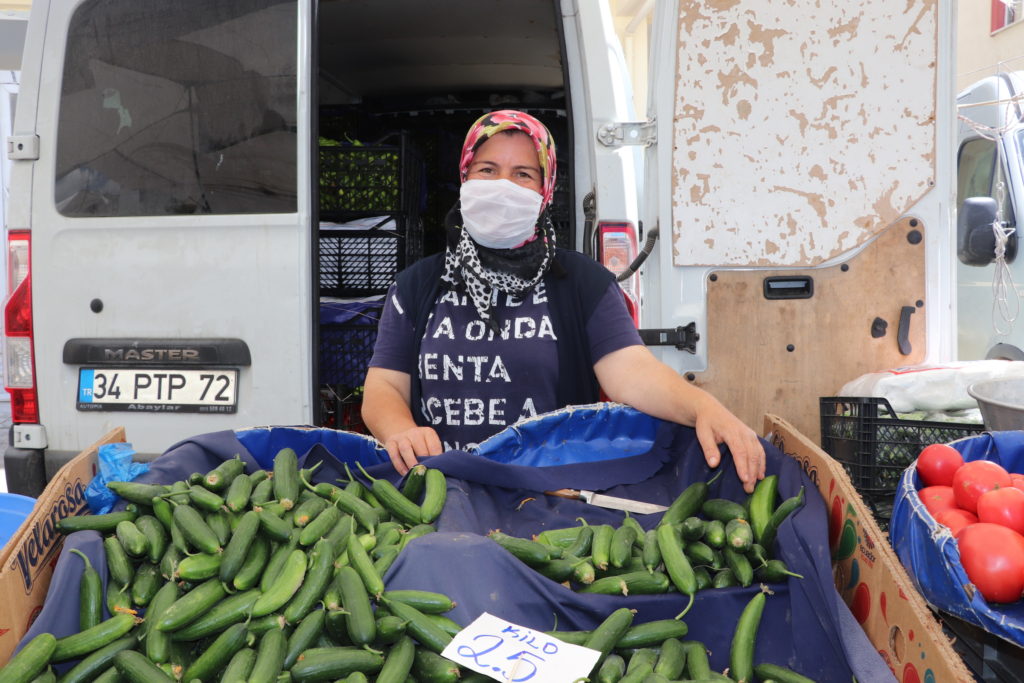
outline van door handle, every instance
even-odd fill
[[[902,355],[909,355],[912,351],[912,346],[909,340],[909,332],[911,317],[915,311],[915,307],[911,306],[902,306],[900,314],[900,318],[897,333],[897,341],[899,350]]]

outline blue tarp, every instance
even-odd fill
[[[438,531],[411,542],[384,577],[389,588],[422,588],[448,593],[459,605],[448,615],[464,625],[484,611],[522,625],[541,630],[593,629],[612,609],[625,605],[636,609],[636,623],[676,616],[687,603],[680,593],[629,597],[577,594],[525,566],[483,535],[493,528],[526,538],[545,529],[576,525],[580,516],[590,523],[621,523],[622,513],[546,495],[542,491],[560,488],[582,488],[667,505],[691,482],[711,479],[716,472],[707,467],[693,429],[658,420],[621,406],[603,404],[571,408],[511,427],[488,440],[472,453],[453,451],[424,461],[448,475],[448,501],[436,525]],[[806,504],[781,526],[773,553],[804,578],[772,585],[757,641],[755,661],[770,661],[802,671],[820,681],[891,681],[893,676],[834,589],[827,533],[827,512],[817,489],[795,461],[767,443],[769,473],[779,474],[779,496],[790,497],[805,487]],[[398,482],[399,477],[374,441],[350,433],[282,427],[201,435],[170,448],[139,481],[168,483],[240,454],[249,470],[268,465],[280,446],[294,447],[304,468],[322,460],[314,479],[328,482],[342,475],[341,462],[361,461],[371,474]],[[729,645],[738,615],[759,587],[701,590],[686,620],[690,637],[708,645],[712,666],[721,672],[728,664]],[[80,532],[69,537],[58,564],[45,607],[25,640],[44,629],[61,636],[75,631],[79,560],[67,550],[79,546],[102,568],[102,551],[97,533]],[[745,495],[726,450],[720,466],[725,472],[711,485],[710,496],[743,500]],[[636,516],[645,529],[656,525],[659,515]]]
[[[921,502],[918,491],[922,484],[913,463],[903,472],[896,494],[889,530],[892,546],[923,597],[935,607],[980,627],[993,634],[1018,645],[1024,645],[1024,601],[1008,604],[989,604],[976,592],[962,567],[957,543],[947,527],[937,523]],[[963,456],[965,461],[984,459],[996,462],[1011,472],[1024,472],[1024,430],[988,433],[951,443]]]

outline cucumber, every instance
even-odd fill
[[[746,552],[752,546],[754,535],[750,523],[743,519],[738,518],[727,521],[725,529],[726,537],[726,546],[738,552]]]
[[[591,593],[609,595],[651,594],[666,593],[672,584],[668,576],[661,572],[649,572],[645,570],[641,570],[613,576],[606,576],[595,580],[590,584],[584,586],[577,591],[581,593]]]
[[[374,644],[381,645],[386,645],[396,643],[401,637],[405,635],[406,627],[406,622],[398,617],[388,614],[382,616],[378,614],[376,619],[377,639]]]
[[[236,593],[220,601],[197,618],[181,628],[174,631],[170,637],[175,641],[194,641],[218,633],[231,625],[246,620],[260,594],[258,589],[250,589],[245,591]]]
[[[749,500],[749,517],[754,537],[759,542],[773,511],[778,488],[778,475],[773,474],[767,476],[758,482]]]
[[[425,477],[427,470],[426,465],[418,464],[411,468],[406,475],[401,487],[401,493],[413,503],[419,503],[425,488]]]
[[[127,586],[120,585],[113,577],[108,577],[105,599],[107,610],[111,615],[124,612],[128,612],[132,610],[131,596]]]
[[[194,485],[189,488],[188,497],[190,501],[196,508],[205,512],[216,512],[222,508],[225,504],[223,497],[201,485]]]
[[[281,544],[271,553],[266,566],[260,578],[260,589],[265,592],[270,589],[280,572],[289,554],[298,547],[298,539],[300,530],[294,529],[286,543]]]
[[[400,551],[400,546],[396,544],[375,549],[374,554],[375,558],[373,564],[376,573],[382,577],[386,574],[391,565],[397,558]]]
[[[637,533],[634,527],[624,523],[614,530],[611,543],[609,547],[609,562],[613,567],[620,568],[624,566],[631,556],[633,545],[637,538]]]
[[[602,524],[595,527],[591,547],[591,560],[594,566],[598,569],[603,570],[608,568],[610,561],[610,548],[614,533],[614,527],[607,524]]]
[[[283,663],[283,668],[290,669],[303,651],[309,648],[323,630],[326,612],[322,608],[311,612],[302,619],[288,638],[285,657]]]
[[[662,562],[660,550],[657,539],[657,533],[656,529],[650,529],[645,532],[641,554],[644,567],[649,571],[653,572]]]
[[[107,565],[110,577],[122,586],[126,586],[130,584],[134,574],[131,562],[123,546],[116,536],[111,535],[104,538],[103,545],[106,555]]]
[[[696,579],[691,565],[680,545],[680,541],[676,536],[670,525],[660,525],[657,529],[658,544],[666,571],[672,582],[681,593],[691,596],[696,592]]]
[[[382,594],[382,598],[396,600],[415,607],[424,614],[442,614],[455,608],[456,604],[449,596],[436,592],[421,590],[402,589],[386,591]]]
[[[260,529],[265,536],[274,541],[281,542],[288,541],[294,528],[289,522],[277,516],[269,509],[265,507],[257,511],[260,524]]]
[[[725,532],[725,524],[719,520],[709,520],[705,525],[703,540],[707,545],[714,549],[722,549],[725,545],[726,541]]]
[[[374,566],[372,561],[355,533],[349,536],[347,544],[348,559],[350,566],[358,572],[368,593],[375,598],[381,595],[384,591],[384,582]]]
[[[29,641],[0,671],[0,683],[27,683],[42,672],[46,668],[56,649],[58,641],[51,633],[41,633]]]
[[[347,676],[354,672],[375,673],[383,667],[384,659],[381,655],[365,650],[341,647],[306,650],[291,668],[292,680],[301,683],[308,681],[333,681]]]
[[[727,547],[723,551],[727,564],[740,585],[744,587],[751,585],[753,581],[753,570],[748,558],[739,552]]]
[[[161,669],[142,654],[132,650],[124,650],[113,656],[113,664],[121,676],[132,683],[174,683],[174,679],[167,675]]]
[[[273,487],[273,481],[269,478],[265,478],[260,481],[255,483],[249,500],[250,504],[255,507],[265,504],[272,499],[274,494]]]
[[[557,558],[544,563],[534,568],[537,572],[550,579],[560,583],[569,580],[573,575],[576,564],[583,561],[576,558],[569,559],[561,558]]]
[[[440,470],[428,469],[425,475],[425,483],[423,499],[421,506],[421,523],[431,524],[437,519],[442,511],[446,501],[447,489],[447,481],[445,475]]]
[[[712,673],[707,650],[704,644],[699,641],[691,641],[682,641],[682,644],[686,651],[686,670],[687,676],[691,679],[700,679],[710,677]]]
[[[248,508],[251,494],[254,487],[253,477],[243,472],[234,478],[229,485],[224,495],[225,506],[233,512],[238,513]]]
[[[664,619],[632,625],[615,644],[615,649],[640,648],[648,648],[661,645],[664,641],[670,638],[682,638],[687,634],[688,628],[685,622],[673,619]]]
[[[278,451],[273,460],[273,492],[276,499],[287,509],[292,508],[299,494],[300,482],[298,469],[297,454],[293,449],[287,447]]]
[[[267,564],[269,556],[269,541],[262,537],[257,536],[253,541],[242,565],[231,582],[236,590],[246,590],[253,587],[258,583],[262,573]]]
[[[163,584],[158,567],[152,563],[146,562],[138,566],[135,571],[135,575],[131,587],[131,599],[133,604],[140,607],[144,607],[148,605],[153,597]]]
[[[634,612],[628,608],[624,607],[615,610],[605,618],[603,622],[589,634],[584,646],[602,653],[600,657],[593,668],[592,672],[599,670],[603,661],[632,624]]]
[[[165,579],[171,579],[176,576],[177,566],[182,558],[181,554],[175,545],[169,543],[163,555],[160,559],[158,565],[161,575]]]
[[[414,679],[425,683],[455,683],[461,679],[461,669],[457,664],[425,648],[416,648],[414,655],[413,669]]]
[[[635,674],[642,669],[642,674],[638,680],[642,681],[645,675],[652,672],[658,656],[658,652],[651,648],[640,648],[633,651],[628,661],[626,672],[628,674]]]
[[[618,683],[625,674],[626,667],[626,663],[622,656],[612,653],[607,656],[597,672],[596,677],[596,683]]]
[[[732,500],[721,498],[705,500],[701,507],[703,514],[710,519],[717,520],[725,523],[733,519],[739,518],[747,520],[748,516],[747,512],[743,505]]]
[[[694,565],[712,566],[715,561],[714,551],[711,547],[700,541],[695,541],[686,544],[684,552]]]
[[[408,543],[416,539],[436,531],[436,528],[430,524],[420,524],[411,528],[407,531],[403,533],[399,546],[401,551]]]
[[[299,543],[303,546],[308,546],[312,545],[328,534],[341,520],[343,514],[340,509],[332,505],[327,505],[315,518],[302,528],[299,537]]]
[[[245,465],[238,455],[234,457],[224,461],[205,475],[202,484],[211,491],[218,492],[227,490],[232,482],[244,472]]]
[[[218,575],[222,562],[222,554],[215,554],[197,553],[181,560],[177,566],[177,576],[183,580],[193,582],[205,580]]]
[[[170,649],[170,638],[168,634],[155,628],[155,624],[170,605],[176,601],[179,595],[178,585],[173,581],[166,581],[149,603],[146,614],[141,639],[143,647],[148,658],[155,663],[163,663],[169,660]]]
[[[163,556],[168,546],[168,533],[162,522],[154,516],[150,515],[140,515],[134,522],[136,527],[146,538],[148,542],[148,546],[147,559],[154,564],[158,564]]]
[[[98,676],[113,666],[113,657],[120,651],[133,648],[137,641],[135,635],[128,635],[118,639],[86,656],[62,676],[61,683],[86,683],[94,680],[99,680]],[[7,682],[3,677],[6,668],[0,671],[0,681]]]
[[[106,483],[106,487],[125,500],[141,505],[151,506],[152,497],[162,496],[168,492],[169,487],[161,485],[132,482],[112,481]]]
[[[103,598],[103,590],[100,576],[86,555],[76,548],[69,551],[77,555],[85,562],[79,585],[79,630],[85,630],[102,622]]]
[[[594,532],[593,527],[587,526],[579,529],[577,534],[570,544],[561,549],[561,558],[581,558],[590,555]]]
[[[654,673],[661,675],[670,680],[679,679],[682,675],[685,665],[687,651],[681,640],[675,637],[669,637],[662,641],[657,661],[654,667]]]
[[[769,583],[776,583],[786,581],[790,576],[802,579],[802,575],[791,572],[782,560],[776,559],[766,560],[764,565],[756,570],[755,573],[759,580]]]
[[[712,586],[712,580],[711,575],[707,568],[702,566],[694,566],[694,573],[698,591],[703,590]]]
[[[771,551],[779,527],[784,520],[797,509],[803,505],[804,499],[804,488],[802,485],[798,494],[785,500],[773,512],[758,541],[766,550]]]
[[[193,681],[194,679],[209,680],[224,667],[237,652],[246,646],[248,632],[245,624],[238,623],[229,627],[219,634],[214,640],[185,670],[182,676],[182,681]]]
[[[387,511],[395,518],[411,526],[423,522],[423,511],[421,507],[407,498],[390,482],[380,478],[372,480],[371,489],[374,496]],[[357,463],[365,476],[370,477],[362,467],[361,463]]]
[[[244,647],[235,654],[228,663],[223,672],[220,679],[221,683],[246,683],[253,668],[256,658],[256,651],[249,647]],[[235,483],[240,479],[236,478]]]
[[[568,527],[544,530],[537,534],[534,539],[535,540],[553,548],[563,549],[573,544],[581,531],[585,528],[590,528],[587,524],[582,526]]]
[[[727,567],[716,572],[712,579],[712,588],[725,588],[739,585],[735,575],[732,570]]]
[[[249,551],[260,527],[260,519],[258,513],[250,510],[244,513],[239,520],[229,540],[224,548],[218,570],[218,575],[221,581],[228,582],[233,580],[249,556]]]
[[[217,536],[197,510],[186,504],[179,504],[174,508],[173,513],[174,526],[179,530],[187,542],[198,551],[210,554],[222,552],[222,547]]]
[[[185,626],[209,611],[213,606],[225,598],[226,592],[219,580],[215,578],[211,578],[183,595],[167,608],[155,624],[155,628],[161,631],[172,632]]]
[[[764,593],[759,591],[751,599],[743,609],[734,632],[729,655],[729,666],[730,676],[738,683],[751,683],[754,679],[754,672],[753,659],[757,632],[764,609],[766,598]]]
[[[780,683],[814,683],[813,680],[794,671],[786,667],[769,663],[762,663],[754,666],[754,672],[760,681],[766,681],[771,680]]]
[[[287,647],[287,638],[283,631],[274,629],[266,632],[261,636],[257,651],[257,656],[250,676],[247,683],[273,683],[281,672],[283,668]]]
[[[403,636],[389,649],[383,666],[376,678],[376,683],[404,683],[411,672],[416,648],[414,641],[408,636]]]
[[[408,634],[414,638],[424,647],[436,653],[440,654],[453,637],[434,621],[414,607],[395,600],[383,599],[383,604],[396,616],[407,621],[406,629]]]
[[[208,525],[214,533],[222,547],[230,540],[233,526],[235,524],[233,515],[225,508],[207,513],[204,518]]]
[[[95,651],[126,635],[135,625],[137,620],[133,614],[121,613],[113,616],[97,625],[83,631],[56,640],[56,645],[49,659],[50,662],[61,662],[79,658]]]
[[[672,525],[677,524],[689,517],[696,515],[706,498],[710,484],[718,475],[708,482],[699,481],[691,484],[678,495],[669,506],[659,521],[659,525]]]
[[[294,526],[301,528],[304,527],[329,505],[328,501],[323,498],[314,495],[304,501],[294,508],[293,521]]]
[[[320,539],[309,554],[309,565],[302,583],[283,611],[284,619],[290,624],[295,624],[302,620],[322,597],[331,580],[334,571],[333,564],[334,560],[333,549],[329,541],[325,539]]]
[[[684,541],[689,542],[700,540],[705,533],[706,521],[696,516],[691,516],[683,520],[678,526],[681,536]]]
[[[297,549],[291,551],[285,561],[280,573],[269,590],[262,593],[252,608],[252,616],[259,617],[276,611],[291,599],[301,585],[306,573],[307,558],[303,551]]]
[[[486,536],[499,544],[518,559],[531,567],[540,565],[551,559],[550,550],[542,544],[532,540],[514,537],[499,531],[492,531]]]
[[[173,514],[172,505],[164,496],[154,496],[150,504],[152,506],[153,514],[163,525],[165,532],[169,532],[173,521]]]
[[[376,625],[375,618],[366,589],[358,573],[352,567],[344,566],[339,569],[335,577],[335,584],[339,592],[343,608],[347,612],[346,621],[347,632],[352,643],[358,645],[365,645],[370,643],[376,638]]]

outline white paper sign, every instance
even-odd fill
[[[547,634],[511,623],[488,613],[483,613],[473,622],[458,633],[441,654],[459,665],[490,677],[496,680],[517,683],[528,681],[532,683],[565,683],[587,677],[601,655],[598,651],[580,646],[569,644]]]

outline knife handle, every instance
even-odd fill
[[[580,499],[580,493],[578,490],[568,489],[559,489],[557,490],[553,490],[545,491],[545,494],[576,500]]]

